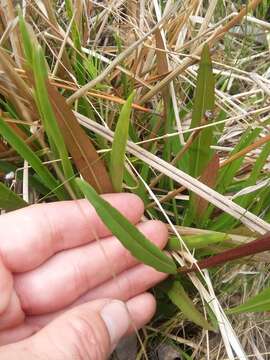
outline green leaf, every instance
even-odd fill
[[[226,192],[228,187],[232,182],[237,172],[240,168],[244,160],[244,156],[242,156],[223,167],[219,175],[217,183],[218,183],[217,190],[219,192],[222,194]],[[257,128],[245,131],[231,153],[229,155],[230,157],[240,151],[254,142],[255,140],[262,130],[261,128]]]
[[[1,182],[0,183],[0,208],[9,211],[15,210],[24,207],[28,205],[21,197],[11,190],[11,189]]]
[[[251,172],[247,179],[243,182],[242,189],[247,188],[256,184],[260,177],[263,172],[261,171],[266,163],[270,153],[270,142],[265,144],[260,153],[257,159],[253,165]],[[235,199],[234,202],[239,205],[249,210],[252,204],[258,205],[260,197],[258,191],[246,194]],[[225,213],[218,217],[219,228],[225,229],[229,229],[237,225],[238,221],[229,215]],[[263,191],[260,191],[261,195],[263,194]]]
[[[40,159],[22,139],[6,124],[4,120],[0,116],[0,133],[7,141],[11,146],[14,149],[19,153],[21,157],[29,163],[39,176],[44,185],[50,189],[50,190],[56,194],[59,200],[63,200],[67,198],[64,189],[59,187],[59,183],[42,163]]]
[[[202,125],[202,121],[205,120],[210,121],[211,117],[205,115],[209,113],[213,112],[215,103],[215,80],[212,68],[212,64],[208,45],[205,45],[202,54],[198,74],[192,117],[191,128],[193,128]],[[213,134],[214,130],[213,127],[207,127],[201,131],[197,138],[193,142],[189,150],[190,158],[190,175],[197,177],[200,175],[213,156],[213,151],[210,147],[213,141]]]
[[[222,168],[219,172],[216,189],[219,193],[223,194],[228,191],[228,187],[232,184],[234,178],[237,172],[240,168],[244,160],[244,156],[236,159]],[[231,156],[237,153],[252,143],[256,138],[260,134],[261,130],[260,128],[255,128],[250,131],[248,130],[244,132],[239,141],[234,148],[230,155]],[[227,217],[231,217],[226,214],[222,214],[217,217],[210,223],[208,223],[208,229],[219,231],[228,231],[229,228],[223,225],[223,220],[224,216]],[[211,218],[211,214],[214,210],[214,206],[210,205],[206,212],[205,218]]]
[[[210,233],[208,234],[190,235],[182,236],[182,238],[189,249],[201,249],[211,245],[226,241],[227,240],[231,238],[226,234],[220,233]],[[171,237],[168,242],[167,247],[170,250],[175,250],[173,251],[181,250],[181,244],[178,238],[176,237]]]
[[[35,81],[35,87],[36,93],[37,103],[49,141],[50,145],[52,151],[57,152],[55,155],[56,157],[60,156],[62,163],[64,173],[66,180],[70,181],[70,182],[76,194],[76,187],[74,181],[74,174],[72,166],[64,140],[59,128],[53,109],[50,102],[46,85],[47,73],[47,64],[41,47],[40,46],[36,49],[33,49],[33,70]]]
[[[112,146],[110,166],[110,174],[114,188],[116,192],[122,192],[122,186],[124,173],[125,161],[125,154],[126,146],[128,138],[130,117],[132,109],[132,103],[134,96],[134,91],[128,98],[121,110],[118,121],[117,123]]]
[[[211,59],[208,45],[205,45],[202,52],[198,73],[192,114],[191,129],[211,122],[214,118],[212,115],[214,111],[215,101],[215,80],[213,72]],[[215,128],[211,126],[202,129],[193,141],[185,157],[187,157],[189,162],[189,174],[194,177],[197,178],[203,174],[206,168],[210,164],[214,154],[214,150],[211,149],[211,145],[216,141],[214,136]],[[199,216],[198,215],[199,198],[192,193],[190,194],[189,210],[185,213],[184,224],[185,226],[189,226],[194,221],[198,226],[203,215]],[[207,202],[204,202],[204,206],[207,206]]]
[[[180,282],[175,280],[176,281],[168,281],[162,285],[163,290],[165,291],[167,295],[170,299],[181,311],[186,318],[191,321],[198,325],[207,330],[213,330],[213,328],[207,321],[204,317],[196,308],[192,301],[187,294]]]
[[[159,271],[171,274],[176,274],[176,266],[172,259],[170,258],[155,245],[148,240],[142,233],[119,212],[106,201],[96,193],[96,191],[87,183],[83,180],[77,178],[76,181],[80,189],[88,200],[93,206],[104,223],[119,240],[131,253],[135,257],[140,261],[154,268]]]
[[[19,27],[22,38],[22,42],[24,51],[25,57],[29,65],[30,64],[32,63],[32,43],[30,38],[29,33],[27,29],[26,23],[21,13],[21,11],[19,11]]]
[[[246,301],[245,303],[236,307],[232,308],[226,311],[229,314],[245,313],[250,312],[259,312],[270,311],[270,288],[267,288],[255,296]]]

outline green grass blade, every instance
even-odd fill
[[[203,119],[208,119],[206,113],[214,111],[215,97],[215,80],[212,68],[212,63],[208,46],[206,45],[203,50],[200,63],[198,74],[193,111],[192,116],[191,128],[193,128],[201,125]],[[203,129],[191,146],[189,150],[190,158],[190,175],[197,177],[200,175],[213,156],[213,151],[210,147],[213,141],[213,127],[209,127],[204,129]]]
[[[213,328],[207,321],[204,317],[197,309],[178,280],[165,283],[162,287],[170,299],[181,311],[186,318],[191,321],[198,325],[207,330],[213,330]]]
[[[110,166],[110,174],[114,188],[116,192],[122,192],[122,186],[124,173],[125,163],[125,154],[126,146],[128,138],[130,117],[132,109],[132,103],[134,96],[133,92],[128,98],[121,110],[118,121],[117,123],[112,146]]]
[[[6,124],[4,120],[0,116],[0,133],[6,140],[10,144],[12,148],[16,150],[24,160],[28,161],[28,162],[39,176],[44,185],[50,189],[51,191],[55,193],[59,200],[63,200],[67,198],[65,191],[61,188],[59,188],[59,183],[53,176],[45,166],[44,166],[39,158],[22,139],[18,137],[16,133]]]
[[[254,165],[248,178],[244,181],[243,186],[242,184],[243,189],[251,186],[256,184],[259,179],[260,175],[262,174],[262,170],[269,156],[270,152],[270,143],[266,143],[260,153]],[[259,191],[241,196],[235,199],[235,203],[236,203],[245,208],[249,210],[253,203],[257,204],[258,200],[261,196],[257,193],[263,193],[262,191],[258,192]],[[220,215],[217,220],[220,228],[225,229],[229,229],[237,225],[238,221],[234,219],[228,214],[224,213],[225,214]]]
[[[67,149],[64,140],[57,123],[53,109],[50,102],[48,94],[46,85],[47,73],[47,65],[41,47],[39,47],[33,51],[33,70],[35,81],[36,99],[37,97],[38,107],[40,111],[44,126],[49,139],[51,149],[55,151],[56,148],[58,153],[54,155],[57,157],[59,155],[62,161],[63,170],[65,178],[69,180],[76,194],[76,187],[74,181],[74,173]]]
[[[0,208],[9,211],[15,210],[24,207],[28,205],[21,197],[11,190],[11,189],[1,182],[0,183]]]
[[[270,288],[267,288],[255,296],[246,301],[245,303],[236,307],[232,308],[227,311],[228,314],[234,314],[252,312],[259,312],[270,311]]]
[[[219,193],[223,194],[227,191],[229,186],[231,185],[236,174],[243,162],[245,156],[242,156],[223,167],[220,171],[218,176],[216,189]],[[261,131],[260,127],[253,130],[244,132],[240,140],[233,150],[230,155],[231,156],[240,151],[250,144],[254,141]],[[207,225],[211,230],[222,231],[228,231],[228,228],[223,228],[223,221],[220,222],[219,217],[212,222]],[[214,208],[211,204],[206,211],[205,219],[210,218],[212,212]]]
[[[189,249],[202,249],[207,247],[211,245],[220,243],[230,239],[230,238],[227,234],[219,233],[209,233],[211,234],[190,235],[182,236],[182,238]],[[177,251],[182,249],[181,244],[178,238],[176,237],[171,237],[168,242],[167,247],[170,250]]]
[[[19,27],[22,38],[22,43],[24,51],[24,55],[29,65],[30,64],[32,63],[32,44],[26,24],[22,15],[20,11],[19,14]]]
[[[193,109],[192,114],[191,129],[209,122],[213,120],[208,114],[213,113],[215,102],[215,80],[213,72],[211,59],[208,45],[205,45],[202,53],[198,72]],[[197,178],[202,174],[213,158],[214,152],[210,147],[215,140],[214,135],[214,127],[205,127],[198,135],[191,145],[186,155],[189,160],[189,174]],[[198,225],[201,218],[199,215],[198,206],[199,198],[195,196],[191,192],[189,205],[189,209],[185,216],[184,223],[188,227],[194,220]]]
[[[72,39],[76,48],[76,49],[80,50],[81,48],[81,39],[80,32],[75,21],[74,20],[71,26],[71,31]],[[65,6],[67,14],[69,21],[71,21],[73,17],[75,9],[74,11],[74,9],[73,2],[70,0],[65,0]]]
[[[101,197],[96,192],[92,187],[83,180],[79,179],[76,179],[78,186],[88,200],[94,207],[97,213],[104,223],[119,240],[131,253],[135,257],[142,262],[153,267],[159,271],[172,274],[176,274],[176,266],[172,259],[160,250],[157,246],[152,243],[133,225],[120,213]]]

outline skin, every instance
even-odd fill
[[[138,262],[109,231],[98,217],[95,211],[86,200],[80,200],[37,205],[0,216],[1,241],[0,248],[0,359],[84,359],[99,360],[106,359],[122,337],[145,325],[152,317],[155,311],[156,303],[152,295],[145,291],[166,278],[166,275]],[[134,194],[109,194],[104,197],[134,224],[154,243],[162,249],[166,244],[168,235],[166,227],[162,222],[154,221],[140,222],[144,210],[142,201]]]

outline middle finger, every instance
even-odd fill
[[[108,237],[90,244],[73,249],[62,251],[54,256],[38,268],[23,274],[19,274],[15,276],[15,289],[20,299],[22,308],[26,314],[43,314],[53,312],[59,310],[72,303],[83,294],[131,267],[138,263],[138,262],[121,244],[115,237]],[[154,243],[161,248],[165,247],[167,240],[167,229],[165,225],[158,221],[149,221],[138,225],[139,230]]]

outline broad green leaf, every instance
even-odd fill
[[[267,288],[255,296],[246,301],[245,303],[236,307],[232,308],[226,311],[229,314],[245,313],[250,312],[259,312],[270,311],[270,288]]]
[[[213,328],[207,321],[204,317],[196,308],[192,301],[187,294],[180,282],[175,280],[176,281],[167,281],[162,287],[170,299],[182,312],[185,317],[196,324],[207,330],[213,330]]]
[[[208,45],[205,46],[202,52],[198,73],[194,104],[192,114],[191,128],[193,128],[202,125],[203,120],[204,121],[208,122],[212,120],[210,114],[213,112],[215,103],[215,80],[212,68],[212,64]],[[213,156],[213,152],[210,147],[213,141],[213,127],[207,127],[201,131],[197,138],[193,142],[189,150],[190,158],[190,175],[196,177],[200,176],[202,172]]]
[[[96,191],[87,183],[84,180],[76,179],[78,185],[81,190],[90,203],[91,203],[104,223],[119,240],[131,253],[135,257],[142,262],[153,267],[159,271],[171,274],[176,274],[176,266],[172,259],[170,258],[155,245],[148,240],[142,233],[119,212],[106,201],[96,193]]]
[[[24,207],[28,205],[21,197],[11,190],[11,189],[1,182],[0,183],[0,208],[9,211],[18,209]]]
[[[128,138],[130,117],[132,109],[132,102],[134,97],[134,93],[131,93],[121,110],[118,121],[117,123],[112,146],[110,165],[110,175],[112,180],[113,186],[116,192],[121,192],[122,188],[124,172],[125,164],[125,154],[126,146]]]
[[[0,133],[7,141],[11,146],[14,149],[19,153],[21,157],[29,163],[39,176],[44,185],[49,188],[52,192],[56,194],[59,200],[63,200],[67,198],[66,194],[64,190],[60,185],[59,183],[53,176],[49,171],[46,166],[44,166],[39,158],[23,140],[6,124],[4,120],[0,116]]]

